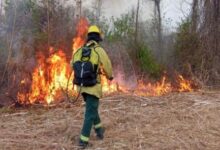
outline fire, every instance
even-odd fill
[[[140,81],[137,88],[136,88],[134,93],[138,95],[145,96],[159,96],[167,94],[171,92],[192,92],[193,90],[191,81],[189,80],[184,79],[183,76],[179,75],[178,76],[178,87],[172,85],[172,83],[167,80],[167,77],[163,76],[161,80],[161,81],[152,84],[152,83],[145,84],[147,83],[143,83],[143,81]]]
[[[163,95],[172,91],[172,87],[170,82],[168,82],[166,77],[162,77],[161,81],[157,82],[154,84],[150,83],[146,84],[141,81],[139,83],[137,89],[135,89],[135,94],[143,96],[158,96]]]
[[[77,50],[77,49],[83,46],[86,41],[87,32],[88,30],[89,24],[87,20],[88,19],[82,18],[81,18],[78,23],[76,28],[77,32],[76,31],[76,36],[73,40],[73,55]],[[117,90],[117,84],[115,83],[109,83],[109,82],[105,76],[101,76],[102,90],[105,93],[109,93],[116,92]]]
[[[180,92],[189,92],[193,91],[193,89],[191,85],[192,85],[191,81],[189,80],[184,79],[182,75],[178,75],[179,85],[180,86],[178,90]]]
[[[66,57],[63,51],[62,50],[58,50],[58,51],[47,58],[42,54],[44,53],[39,53],[37,57],[38,58],[37,62],[38,64],[36,68],[34,70],[32,74],[32,82],[30,91],[26,93],[22,92],[18,93],[17,97],[20,103],[25,104],[41,103],[45,103],[49,104],[53,102],[56,98],[56,97],[61,96],[63,91],[68,87],[66,86],[72,86],[70,85],[66,85],[70,82],[68,82],[69,79],[68,74],[70,74],[71,69],[70,71],[69,65],[67,62]],[[21,84],[25,86],[25,79],[21,81]]]
[[[62,49],[55,52],[53,47],[50,47],[48,52],[53,54],[51,54],[47,59],[43,53],[38,53],[37,58],[37,66],[34,70],[32,74],[32,79],[31,88],[28,92],[24,90],[19,92],[18,91],[17,98],[20,104],[31,104],[35,103],[50,104],[56,100],[56,101],[62,97],[64,91],[65,92],[70,92],[65,90],[68,89],[73,89],[72,81],[71,83],[72,77],[69,75],[71,74],[71,70],[65,54]],[[73,40],[73,51],[76,52],[76,50],[82,46],[85,42],[86,37],[88,28],[88,22],[86,19],[82,18],[79,22],[77,26],[77,31],[76,36]],[[25,79],[21,81],[20,85],[25,88]]]
[[[101,76],[102,89],[103,93],[109,94],[115,92],[117,92],[119,90],[116,82],[112,81],[108,81],[108,80],[105,76]]]
[[[37,65],[32,74],[32,80],[26,79],[21,80],[20,85],[20,89],[17,95],[18,102],[22,104],[31,104],[35,103],[46,104],[50,104],[55,101],[59,101],[64,96],[64,92],[70,93],[69,92],[73,93],[72,89],[74,89],[72,84],[73,76],[74,75],[70,76],[72,71],[68,61],[65,54],[63,50],[55,51],[53,47],[48,48],[49,57],[47,59],[42,52],[37,54],[36,58],[37,60]],[[137,87],[131,90],[127,87],[123,85],[117,83],[121,83],[116,80],[109,82],[105,76],[101,76],[102,90],[104,94],[108,94],[112,93],[117,92],[133,93],[142,96],[158,96],[166,94],[175,91],[181,92],[188,91],[194,91],[191,85],[191,81],[184,79],[182,75],[178,75],[178,86],[173,86],[171,82],[166,77],[162,77],[160,81],[154,83],[139,81]],[[79,22],[76,28],[77,29],[76,36],[73,40],[73,55],[85,42],[88,28],[89,24],[86,19],[82,18]],[[121,77],[117,80],[123,80]]]
[[[77,50],[77,49],[81,47],[85,42],[86,38],[89,25],[88,21],[86,20],[88,19],[82,18],[79,20],[79,24],[78,22],[76,29],[77,33],[76,31],[76,36],[73,40],[73,55]]]

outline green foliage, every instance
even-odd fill
[[[113,28],[109,34],[107,36],[108,39],[114,41],[120,40],[123,39],[123,40],[128,38],[129,37],[133,37],[134,35],[135,30],[134,29],[134,20],[131,14],[127,13],[129,14],[122,14],[120,18],[114,18],[114,16],[111,20],[113,24]]]
[[[143,44],[139,46],[138,53],[138,59],[139,59],[142,71],[145,72],[149,73],[150,75],[154,77],[158,77],[160,76],[162,71],[162,67],[157,63],[152,54],[150,50],[146,45]]]
[[[111,28],[110,32],[106,35],[106,39],[110,42],[112,43],[116,43],[120,42],[120,44],[125,45],[126,45],[128,54],[129,54],[133,62],[137,62],[139,67],[141,71],[146,73],[152,76],[153,77],[158,77],[160,76],[162,71],[162,67],[156,62],[156,60],[152,54],[151,51],[144,41],[136,43],[134,40],[135,32],[135,22],[134,18],[131,13],[120,15],[122,16],[118,18],[111,18],[111,21],[113,25]],[[107,21],[102,21],[101,25],[104,26]],[[109,29],[109,25],[104,29]]]

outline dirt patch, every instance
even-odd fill
[[[214,150],[220,149],[220,96],[219,92],[196,92],[194,93],[173,93],[169,95],[161,97],[141,97],[133,95],[117,94],[110,97],[106,97],[101,100],[100,113],[103,123],[106,128],[105,140],[101,141],[96,140],[94,132],[92,132],[90,142],[94,145],[87,149],[112,150],[127,150],[164,149],[197,149]],[[68,104],[64,103],[56,107],[19,109],[19,110],[3,108],[0,109],[0,149],[11,150],[37,149],[42,150],[68,150],[77,149],[77,139],[79,135],[83,119],[83,107],[80,100],[76,106],[72,106]]]

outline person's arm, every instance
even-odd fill
[[[103,70],[106,76],[109,80],[112,80],[113,78],[112,69],[112,65],[110,60],[107,54],[103,48],[99,47],[97,48],[96,49],[97,54],[98,52],[100,62]]]

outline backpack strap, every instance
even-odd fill
[[[97,51],[95,50],[100,47],[102,47],[98,44],[95,44],[97,43],[92,41],[91,43],[87,43],[83,46],[86,46],[94,50],[94,51],[98,56],[98,62],[97,66],[98,64],[96,71],[97,74],[101,74],[99,73],[99,69],[100,57]]]
[[[89,61],[91,56],[91,48],[87,46],[83,46],[82,49],[81,61]],[[86,60],[83,60],[83,58],[86,58]]]

